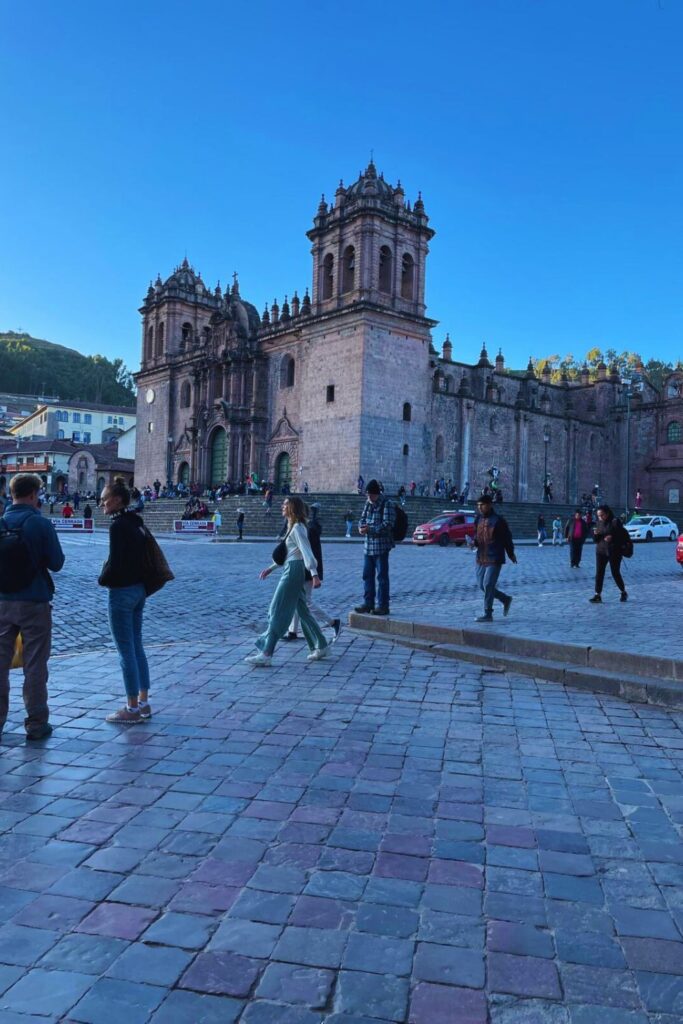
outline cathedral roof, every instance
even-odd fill
[[[396,192],[400,189],[400,185],[395,189],[384,180],[383,175],[378,175],[374,162],[372,159],[365,170],[359,174],[358,180],[346,189],[345,197],[347,201],[360,196],[372,196],[386,199],[393,203]]]
[[[203,294],[207,290],[201,277],[188,262],[186,256],[183,261],[166,280],[163,284],[163,289],[175,289],[186,292]]]

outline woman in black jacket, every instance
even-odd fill
[[[123,482],[118,480],[106,487],[102,493],[102,504],[105,514],[111,516],[109,556],[103,567],[98,583],[109,589],[109,621],[113,639],[119,654],[127,698],[127,705],[106,717],[106,721],[118,724],[135,724],[151,718],[151,708],[148,701],[149,685],[149,669],[142,642],[142,624],[146,593],[143,583],[144,523],[138,514],[129,508],[130,492]]]
[[[620,601],[625,602],[629,599],[621,574],[620,569],[624,549],[629,539],[626,531],[622,523],[607,504],[600,504],[597,509],[597,521],[593,531],[596,548],[596,562],[595,595],[590,599],[590,603],[602,603],[601,595],[606,568],[609,563],[613,579],[621,593]]]

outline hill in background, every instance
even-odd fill
[[[32,337],[24,332],[0,332],[0,386],[4,392],[58,396],[61,401],[86,401],[122,406],[135,404],[135,386],[131,375],[121,359],[110,360],[101,355],[87,356],[67,347]]]

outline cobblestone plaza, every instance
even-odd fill
[[[123,688],[106,621],[106,596],[94,582],[106,550],[104,535],[65,541],[67,563],[58,580],[50,691],[54,736],[40,745],[25,746],[21,732],[20,677],[13,675],[12,715],[3,737],[0,794],[0,1021],[7,1024],[36,1020],[116,1024],[379,1024],[678,1024],[683,1014],[683,714],[438,657],[344,631],[329,660],[307,665],[303,644],[282,644],[270,670],[254,671],[242,662],[263,622],[273,583],[256,580],[270,545],[168,542],[164,547],[178,578],[147,605],[146,635],[152,670],[153,721],[126,731],[103,723],[104,715],[122,702]],[[518,567],[507,566],[500,582],[515,598],[511,616],[494,628],[642,653],[675,655],[683,577],[670,544],[641,547],[626,568],[630,602],[620,606],[608,580],[603,607],[590,607],[593,549],[586,548],[582,569],[570,571],[566,549],[520,547]],[[392,613],[443,622],[469,620],[481,609],[469,551],[403,547],[392,554]],[[361,546],[328,544],[322,602],[341,617],[360,597]]]

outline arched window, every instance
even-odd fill
[[[404,443],[403,448],[403,456],[408,456],[409,454],[409,445]]]
[[[181,331],[182,331],[181,338],[183,347],[190,344],[192,340],[192,325],[188,322],[183,323]]]
[[[667,431],[667,443],[679,443],[681,440],[681,425],[679,421],[672,421],[668,424]]]
[[[323,299],[330,299],[333,295],[334,273],[334,256],[329,252],[325,257],[323,263],[322,296]]]
[[[403,418],[402,416],[404,422],[410,422],[411,420],[412,412],[411,408],[411,404],[406,401],[403,405]]]
[[[158,357],[163,355],[164,351],[164,340],[165,326],[162,321],[157,327],[156,350],[155,355]]]
[[[295,361],[291,355],[287,354],[282,358],[280,366],[280,389],[287,388],[294,386],[295,380]]]
[[[154,328],[150,325],[147,331],[146,360],[151,360],[154,356]]]
[[[435,457],[437,462],[442,462],[444,458],[444,439],[442,435],[438,435],[436,439],[435,450]]]
[[[202,340],[206,346],[211,340],[211,326],[205,325],[202,329]]]
[[[402,261],[401,284],[401,297],[412,301],[414,293],[414,262],[413,257],[408,253],[404,253]]]
[[[342,274],[342,292],[345,293],[352,291],[354,287],[355,271],[355,250],[353,246],[348,246],[344,251],[343,257]]]
[[[393,265],[393,259],[391,249],[385,245],[380,248],[379,255],[379,291],[386,293],[391,293],[392,289]]]
[[[180,408],[189,408],[191,403],[191,385],[189,381],[184,381],[181,386],[180,395]]]
[[[186,485],[189,484],[190,476],[190,468],[188,462],[181,462],[178,468],[178,482]]]

